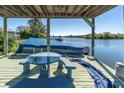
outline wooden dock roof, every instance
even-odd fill
[[[8,18],[93,18],[100,15],[113,8],[117,6],[115,5],[0,5],[0,16]]]

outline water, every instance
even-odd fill
[[[100,61],[104,62],[104,63],[112,68],[116,67],[115,66],[115,62],[120,61],[118,62],[123,62],[124,64],[124,38],[123,40],[119,39],[120,40],[116,40],[110,39],[112,40],[95,40],[95,55]],[[82,46],[89,46],[90,48],[91,44],[91,40],[89,39],[73,38],[64,38],[63,42],[66,43],[75,44],[73,45]]]

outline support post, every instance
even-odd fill
[[[4,42],[3,40],[4,46],[4,55],[7,55],[8,53],[8,38],[7,25],[7,18],[4,18]]]
[[[50,52],[50,18],[47,18],[47,52]],[[50,64],[48,64],[47,67],[48,67],[47,71],[48,73],[48,77],[50,77]],[[47,57],[47,63],[50,63],[50,57]]]
[[[95,18],[92,19],[92,25],[93,23],[94,27],[92,27],[92,34],[91,47],[91,55],[94,56],[94,52],[95,44]]]
[[[47,52],[50,52],[50,18],[47,18]]]
[[[94,56],[95,54],[94,55],[95,42],[95,18],[91,18],[93,19],[91,20],[84,18],[83,19],[92,29],[92,34],[91,47],[91,55]]]

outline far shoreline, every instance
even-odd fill
[[[96,38],[98,39],[95,38],[95,40],[124,40],[124,38],[117,39],[113,38],[109,39],[108,38],[100,39]],[[91,38],[87,38],[75,37],[63,37],[66,38],[74,38],[87,39],[93,39]]]

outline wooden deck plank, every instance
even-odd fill
[[[27,75],[21,75],[22,71],[22,67],[23,66],[19,65],[19,62],[25,61],[25,59],[9,59],[6,57],[1,59],[0,60],[0,87],[8,87],[12,86],[11,87],[26,77],[35,78],[37,78],[39,75],[38,69],[39,69],[37,66],[31,65],[31,69],[32,69],[31,73]],[[87,71],[86,68],[76,63],[74,63],[76,67],[76,68],[77,69],[73,70],[73,72],[74,82],[73,80],[74,87],[79,88],[91,88],[95,87],[94,83],[92,78]],[[119,79],[118,81],[117,79],[115,83],[115,79],[113,76],[115,71],[113,69],[102,63],[102,67],[97,61],[93,60],[93,61],[90,60],[85,56],[86,57],[81,59],[91,64],[102,71],[103,74],[104,72],[104,76],[105,75],[116,84],[119,85],[117,84],[121,85]],[[54,76],[61,73],[57,72],[57,65],[59,64],[55,63],[51,65],[50,64],[51,70],[51,72],[50,72],[52,76]],[[64,72],[60,74],[65,76],[66,71],[67,72],[65,68],[63,71]],[[108,69],[110,72],[107,71]],[[106,68],[103,67],[105,66]],[[111,72],[112,74],[109,73]],[[107,67],[107,70],[106,69]]]

